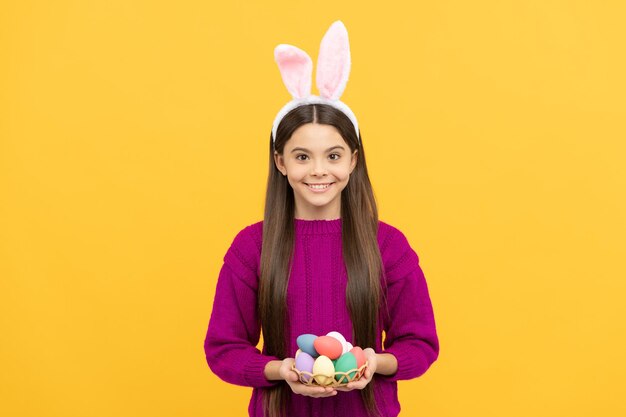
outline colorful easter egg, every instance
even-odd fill
[[[340,357],[343,350],[343,346],[340,341],[333,337],[329,336],[319,336],[314,341],[314,349],[321,355],[326,356],[331,359],[336,359]],[[305,349],[302,350],[306,351]]]
[[[327,336],[333,337],[340,341],[340,343],[344,344],[347,343],[347,342],[344,336],[340,333],[336,331],[332,331],[328,333],[327,333],[326,337]]]
[[[354,347],[350,342],[346,342],[346,347],[345,345],[346,352],[351,350]]]
[[[310,355],[314,358],[318,357],[319,355],[314,346],[314,342],[317,338],[317,336],[312,334],[303,334],[297,337],[297,344],[300,349],[304,352],[308,353]]]
[[[347,347],[348,342],[346,340],[344,336],[340,333],[336,331],[332,331],[328,333],[327,333],[326,337],[327,336],[333,337],[339,340],[342,345],[343,349],[342,350],[342,354],[343,354],[350,350]]]
[[[334,376],[336,380],[342,383],[346,383],[352,380],[355,376],[357,372],[357,361],[355,355],[351,352],[347,352],[338,359],[335,364],[335,372],[345,372],[352,371],[345,375],[339,374]]]
[[[313,372],[315,380],[318,384],[323,386],[332,384],[334,378],[334,374],[335,370],[331,359],[324,355],[320,355],[315,361],[313,365]]]
[[[360,368],[366,362],[366,358],[364,353],[362,349],[360,347],[356,346],[349,351],[354,355],[355,359],[356,357],[356,362],[357,368]]]
[[[301,372],[305,371],[306,372],[313,373],[313,368],[315,360],[312,356],[305,352],[300,352],[302,353],[298,354],[295,360],[295,368]],[[306,374],[301,374],[301,378],[306,382],[312,377]]]

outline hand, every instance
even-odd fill
[[[292,370],[292,366],[296,363],[294,358],[285,358],[282,363],[279,369],[279,374],[288,384],[294,393],[312,397],[327,397],[337,395],[337,391],[332,387],[310,386],[306,385],[299,381],[298,374]]]
[[[377,357],[375,351],[371,348],[367,348],[363,350],[365,355],[368,365],[365,369],[364,373],[358,381],[354,381],[350,382],[347,386],[341,387],[334,388],[339,391],[352,391],[353,389],[357,389],[361,390],[366,387],[368,383],[372,380],[377,368]]]

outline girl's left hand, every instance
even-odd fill
[[[360,390],[366,387],[367,385],[372,379],[377,368],[377,357],[375,351],[371,348],[367,348],[363,350],[365,355],[368,365],[365,369],[364,373],[358,381],[354,381],[350,382],[347,386],[334,388],[338,391],[351,391],[354,389],[358,389]]]

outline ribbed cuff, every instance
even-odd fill
[[[265,377],[264,370],[267,363],[273,360],[279,360],[277,357],[264,355],[259,354],[254,356],[244,364],[244,378],[249,385],[253,387],[270,387],[278,384],[281,380],[269,380]]]
[[[391,347],[381,353],[389,353],[395,356],[398,365],[397,370],[393,375],[378,375],[381,377],[389,381],[407,380],[412,379],[417,377],[425,372],[424,365],[426,361],[422,353],[416,350],[396,348]]]

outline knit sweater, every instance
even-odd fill
[[[260,329],[257,311],[257,296],[263,225],[262,221],[246,227],[237,234],[224,257],[224,263],[219,274],[212,311],[204,344],[207,363],[214,374],[226,382],[253,388],[248,408],[249,416],[262,417],[262,389],[278,384],[286,384],[285,380],[267,380],[263,370],[269,361],[285,359],[266,354],[265,348],[260,352],[256,347],[260,339]],[[377,326],[376,346],[360,346],[373,348],[376,353],[392,353],[397,360],[398,370],[392,375],[374,374],[375,398],[383,417],[397,416],[400,411],[397,392],[397,381],[413,379],[423,374],[438,357],[439,344],[432,307],[425,278],[417,255],[401,231],[379,220],[378,241],[387,281],[386,294],[389,314],[382,307]],[[288,281],[287,298],[287,320],[285,334],[289,357],[294,357],[297,350],[296,337],[306,333],[324,335],[331,331],[339,331],[352,344],[352,324],[346,301],[347,274],[342,254],[342,220],[314,220],[294,219],[295,241],[292,271]],[[290,393],[288,416],[368,416],[358,389],[347,392],[339,390],[336,396],[317,398]]]

